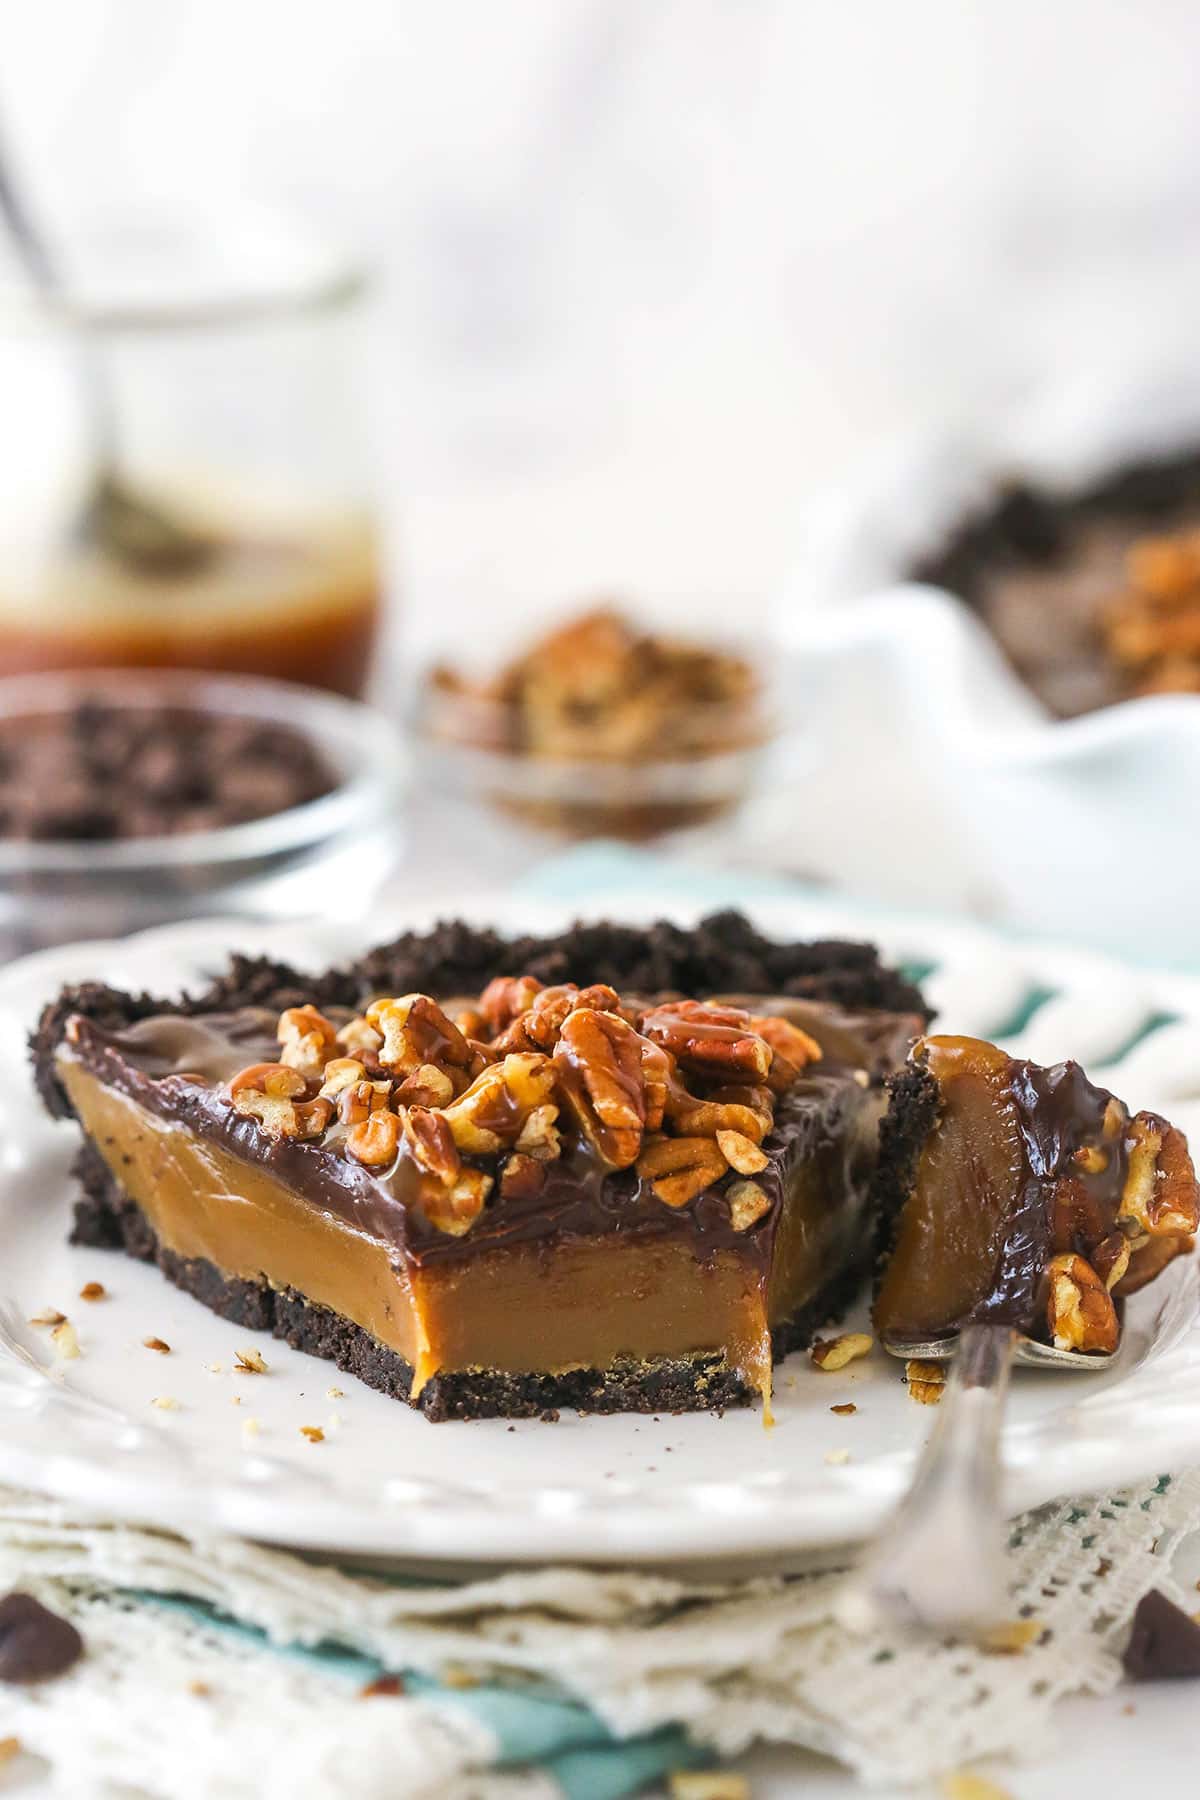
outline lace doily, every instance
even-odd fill
[[[361,1798],[502,1792],[513,1779],[489,1772],[503,1751],[503,1733],[429,1692],[365,1704],[335,1657],[279,1654],[282,1649],[340,1647],[388,1668],[507,1684],[516,1692],[547,1684],[584,1703],[620,1738],[676,1723],[723,1756],[761,1740],[810,1747],[843,1760],[867,1781],[918,1782],[941,1770],[992,1755],[1036,1753],[1047,1745],[1055,1702],[1071,1692],[1107,1693],[1120,1679],[1119,1651],[1135,1603],[1153,1585],[1173,1592],[1169,1559],[1183,1536],[1200,1524],[1200,1472],[1105,1498],[1048,1506],[1015,1522],[1010,1541],[1012,1620],[1030,1621],[1028,1644],[1015,1653],[847,1636],[830,1618],[836,1572],[698,1584],[655,1573],[544,1569],[452,1585],[406,1585],[236,1540],[195,1542],[89,1517],[62,1504],[15,1493],[0,1498],[0,1588],[22,1586],[80,1625],[89,1654],[64,1678],[0,1697],[0,1727],[47,1760],[62,1792],[77,1796],[123,1784],[172,1800],[344,1794]],[[193,1608],[159,1602],[184,1595],[260,1632],[233,1631]],[[521,1793],[558,1792],[556,1782],[525,1771]]]

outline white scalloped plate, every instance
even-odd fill
[[[335,931],[204,922],[128,940],[74,946],[29,958],[0,975],[0,1477],[132,1518],[374,1557],[448,1561],[653,1561],[811,1556],[868,1533],[901,1491],[932,1416],[908,1400],[897,1364],[879,1354],[833,1377],[795,1356],[778,1369],[777,1426],[766,1431],[757,1412],[673,1418],[563,1416],[559,1424],[486,1422],[434,1426],[326,1364],[223,1322],[144,1267],[119,1256],[67,1247],[73,1129],[46,1121],[31,1095],[22,1040],[40,1005],[63,981],[91,977],[168,993],[218,968],[230,947],[271,951],[315,968],[348,952]],[[886,954],[933,970],[926,985],[946,1028],[996,1034],[1040,1003],[1011,1042],[1042,1059],[1073,1053],[1135,1105],[1157,1106],[1200,1135],[1200,981],[1128,969],[1094,954],[1004,941],[973,928],[889,921],[872,928]],[[1190,1261],[1133,1304],[1120,1368],[1095,1377],[1019,1375],[1004,1444],[1013,1510],[1200,1461],[1200,1343],[1195,1265]],[[787,902],[750,909],[776,935],[862,934],[862,922],[829,906]],[[79,1359],[56,1362],[46,1333],[26,1321],[46,1305],[63,1309],[78,1327]],[[252,1342],[266,1355],[268,1374],[233,1376],[234,1351]],[[562,921],[527,906],[498,923],[540,929]],[[76,1298],[86,1280],[102,1281],[109,1297],[91,1305]],[[151,1334],[171,1345],[167,1356],[142,1346]],[[851,1399],[857,1413],[838,1417],[829,1407]],[[326,1430],[319,1444],[300,1435],[307,1424]],[[603,909],[636,918],[635,903]]]

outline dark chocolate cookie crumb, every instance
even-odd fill
[[[1130,1638],[1123,1657],[1123,1667],[1128,1678],[1135,1681],[1200,1678],[1200,1625],[1158,1590],[1151,1590],[1140,1601],[1135,1613]]]
[[[740,913],[724,910],[687,929],[662,920],[644,929],[606,922],[575,925],[557,935],[508,937],[458,921],[444,921],[425,933],[408,933],[345,966],[313,975],[271,959],[233,955],[226,973],[201,993],[180,1000],[122,992],[97,982],[67,988],[48,1005],[30,1041],[39,1093],[56,1118],[70,1115],[52,1063],[67,1019],[74,1011],[111,1030],[161,1011],[178,1011],[190,1015],[254,1005],[277,1011],[296,1005],[359,1007],[380,993],[427,992],[438,998],[478,994],[494,976],[529,972],[547,984],[604,982],[621,992],[742,993],[789,995],[835,1004],[852,1011],[878,1009],[931,1017],[919,989],[900,972],[885,965],[872,945],[855,941],[777,942],[762,935]]]
[[[51,1611],[28,1593],[13,1591],[0,1600],[0,1681],[15,1684],[31,1683],[62,1674],[82,1656],[84,1645],[80,1634],[71,1623]]]

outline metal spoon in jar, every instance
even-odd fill
[[[111,380],[86,319],[72,319],[69,292],[57,262],[19,187],[11,158],[0,139],[0,215],[33,288],[48,311],[58,311],[68,318],[76,335],[80,391],[87,421],[91,469],[86,494],[70,534],[75,542],[94,546],[138,573],[187,574],[202,566],[216,550],[213,538],[192,528],[126,480],[120,471],[116,406]]]

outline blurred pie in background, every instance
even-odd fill
[[[999,491],[984,512],[964,521],[934,553],[911,570],[913,578],[946,588],[965,599],[982,617],[1015,669],[1056,716],[1069,717],[1141,695],[1200,692],[1200,450],[1182,455],[1125,468],[1089,489],[1069,495],[1018,483]]]

